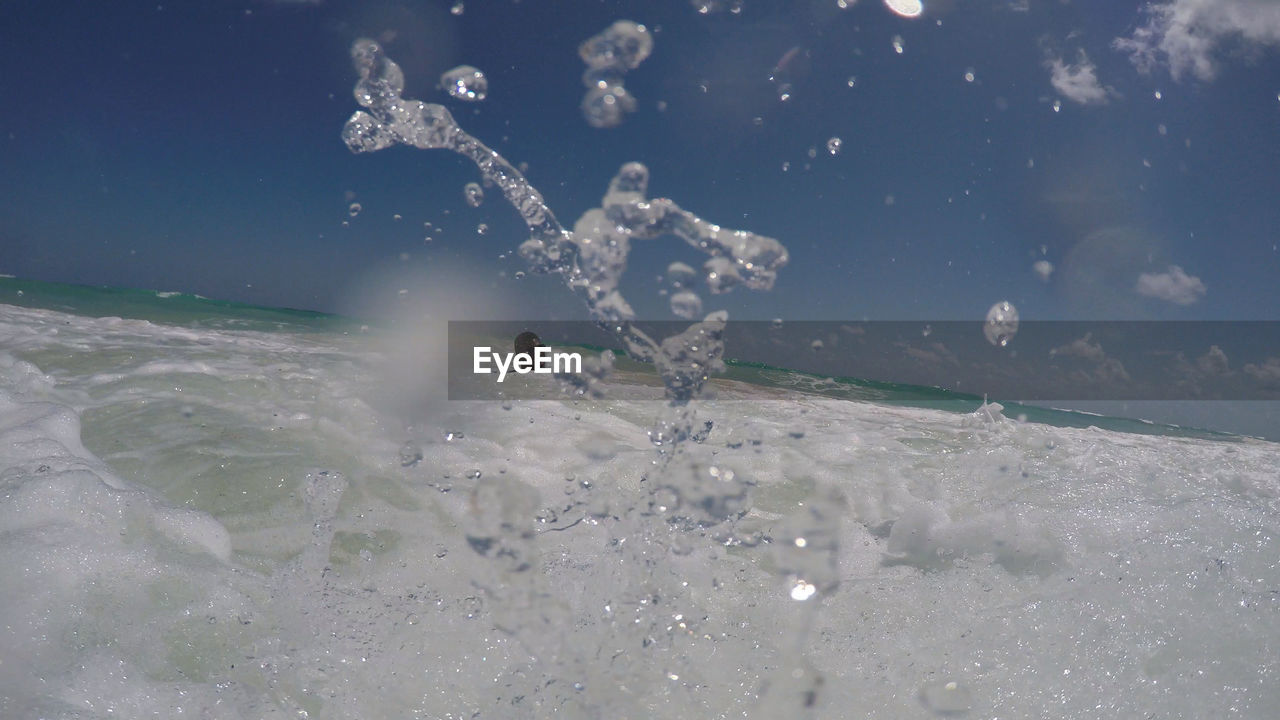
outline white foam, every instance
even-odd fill
[[[659,410],[662,388],[616,385],[629,376],[615,373],[602,400],[435,403],[413,412],[380,401],[380,360],[348,338],[186,329],[0,306],[0,334],[12,356],[0,356],[0,695],[0,716],[426,717],[710,717],[760,714],[774,701],[794,715],[820,675],[813,717],[840,718],[850,706],[887,719],[969,711],[961,717],[1088,716],[1216,716],[1234,704],[1240,717],[1263,717],[1276,702],[1274,638],[1280,635],[1280,485],[1275,444],[1152,437],[1012,422],[991,407],[972,416],[832,400],[726,383],[698,415],[716,423],[704,442],[690,447],[687,487],[714,491],[727,475],[744,482],[751,508],[733,532],[651,520],[626,508],[661,479],[647,432]],[[733,506],[733,483],[702,508],[712,516]],[[423,459],[403,467],[399,452],[409,440]],[[792,600],[796,580],[813,581],[810,600]],[[834,548],[834,566],[806,549]]]

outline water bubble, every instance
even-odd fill
[[[1006,347],[1016,334],[1019,326],[1019,316],[1015,307],[1007,301],[995,303],[988,311],[984,328],[984,335],[991,344],[1000,347]]]
[[[1056,113],[1060,112],[1062,104],[1060,100],[1054,100],[1052,104],[1052,110]]]
[[[973,83],[975,80],[975,73],[973,69],[969,67],[964,74],[964,78],[966,82]]]
[[[816,352],[817,351],[821,351],[824,347],[824,342],[820,339],[816,339],[811,342],[811,349]]]
[[[465,10],[465,6],[463,0],[459,0],[454,3],[450,9],[451,14],[458,16],[463,14]]]
[[[817,147],[811,146],[807,151],[808,157],[812,159],[817,157]]]
[[[362,210],[362,206],[359,202],[354,202],[349,205],[348,212],[350,217],[354,217],[358,215]]]
[[[838,155],[842,146],[842,140],[838,137],[831,137],[827,142],[826,146],[829,153],[833,156]]]
[[[892,46],[896,54],[903,54],[905,49],[904,40],[900,35],[895,35],[892,40]]]
[[[484,199],[484,191],[478,183],[472,182],[464,185],[464,197],[468,205],[472,207],[479,207],[482,203]]]
[[[516,271],[514,274],[515,279],[520,280],[526,278],[526,273],[523,271]]]
[[[453,98],[466,101],[480,101],[486,98],[488,85],[486,77],[483,72],[474,67],[467,65],[460,65],[442,74],[440,80],[441,87]]]
[[[849,76],[846,82],[847,87],[853,88],[857,85],[858,81],[857,76]]]
[[[487,233],[489,229],[488,225],[485,223],[480,223],[477,227],[477,234],[483,235]]]
[[[784,324],[783,318],[774,318],[771,322],[771,327],[776,330],[782,328]]]
[[[394,214],[393,216],[393,220],[398,221],[402,220],[402,216],[399,214]]]

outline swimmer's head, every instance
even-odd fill
[[[543,345],[539,337],[534,333],[529,331],[525,331],[516,336],[514,343],[514,351],[517,356],[522,355],[528,355],[532,357],[534,349]]]

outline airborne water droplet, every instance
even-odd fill
[[[440,80],[440,84],[449,95],[458,100],[471,101],[480,101],[485,99],[487,95],[487,79],[483,72],[474,67],[467,65],[460,65],[442,74]]]
[[[472,207],[479,207],[482,203],[484,199],[484,191],[478,183],[472,182],[464,185],[464,196],[467,203]]]
[[[827,142],[827,151],[833,156],[838,155],[842,146],[842,140],[838,137],[831,137]]]
[[[355,202],[350,204],[348,211],[350,217],[354,217],[358,215],[362,210],[362,204]]]
[[[987,314],[984,330],[984,335],[990,343],[998,347],[1006,347],[1018,331],[1019,321],[1019,316],[1015,307],[1006,300],[993,305]]]

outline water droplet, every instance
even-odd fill
[[[824,343],[821,339],[816,339],[811,342],[811,349],[816,352],[822,350],[824,347]]]
[[[811,598],[816,594],[817,590],[816,586],[802,579],[798,579],[794,583],[789,594],[793,600],[800,601],[805,601]]]
[[[617,126],[626,114],[635,111],[637,104],[635,98],[629,94],[623,86],[619,84],[592,88],[584,95],[581,107],[584,117],[592,127],[605,128]]]
[[[1054,271],[1054,267],[1052,263],[1046,260],[1038,260],[1033,264],[1032,269],[1040,278],[1043,282],[1048,282],[1053,271]]]
[[[579,55],[587,67],[582,79],[587,91],[580,106],[585,119],[594,127],[613,127],[620,123],[624,115],[634,111],[637,105],[635,98],[626,91],[622,83],[623,76],[646,59],[653,50],[653,36],[644,25],[627,20],[618,20],[603,31],[583,42],[579,48]]]
[[[771,322],[771,327],[776,330],[777,329],[782,329],[784,322],[782,318],[774,318]]]
[[[1062,104],[1060,100],[1054,100],[1052,104],[1052,110],[1056,113],[1060,112]]]
[[[975,82],[975,73],[972,68],[968,68],[964,74],[964,78],[966,82],[971,83]]]
[[[827,142],[826,146],[829,153],[833,156],[838,155],[842,147],[842,140],[838,137],[831,137]]]
[[[890,11],[903,17],[912,18],[920,16],[923,11],[923,5],[921,0],[884,0],[886,6]]]
[[[856,76],[849,76],[846,81],[846,85],[850,88],[854,88],[857,84],[858,80]]]
[[[483,235],[488,232],[489,228],[486,223],[480,223],[477,227],[477,234]]]
[[[354,217],[358,215],[362,210],[362,206],[359,202],[354,202],[349,205],[348,212],[350,217]]]
[[[1007,301],[995,303],[988,311],[984,328],[984,335],[990,343],[998,347],[1006,347],[1016,334],[1019,326],[1019,316],[1015,307]]]
[[[465,4],[460,0],[454,3],[450,10],[451,13],[456,16],[459,16],[463,14],[465,10]]]
[[[479,207],[482,203],[484,199],[484,191],[478,183],[472,182],[464,185],[464,196],[467,203],[472,207]]]
[[[693,319],[698,317],[702,311],[702,302],[698,295],[688,290],[684,290],[674,293],[670,298],[670,306],[672,313],[679,317],[686,319]]]
[[[892,40],[892,46],[896,54],[903,54],[905,49],[903,38],[899,35],[895,35]]]
[[[526,273],[523,271],[516,271],[514,274],[515,279],[520,280],[526,278]]]
[[[932,682],[925,685],[921,688],[919,696],[921,703],[930,711],[939,716],[948,717],[967,713],[972,705],[972,694],[966,687],[955,681],[946,682]]]
[[[922,331],[922,336],[927,337],[932,334],[932,329],[931,325],[925,325]]]
[[[1154,92],[1154,97],[1157,101],[1162,99],[1162,93],[1159,89]],[[1280,99],[1280,96],[1278,96],[1278,99]]]
[[[442,74],[440,80],[441,87],[453,98],[466,101],[480,101],[486,98],[488,85],[486,77],[483,72],[474,67],[467,65],[460,65]]]

